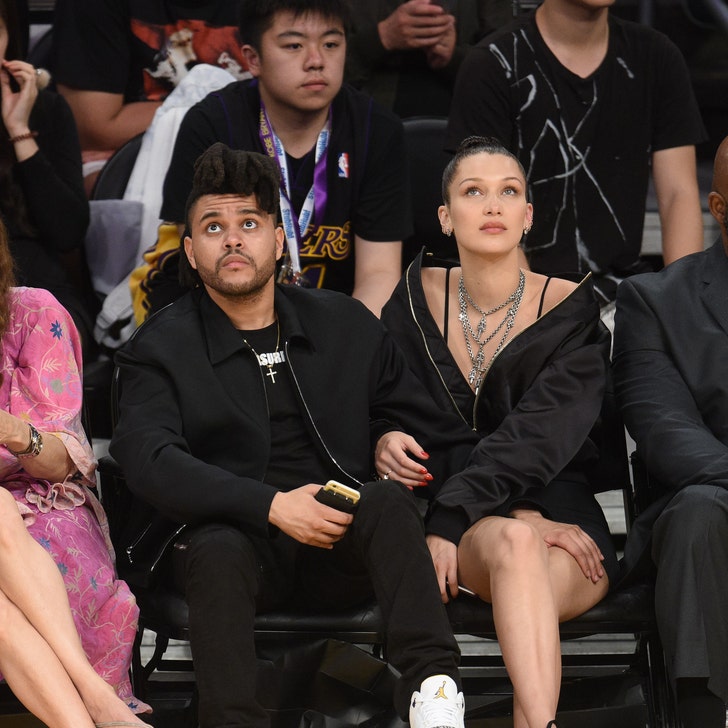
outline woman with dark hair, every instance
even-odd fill
[[[136,602],[125,583],[116,579],[104,512],[91,490],[95,484],[95,459],[80,422],[82,390],[80,378],[80,342],[72,320],[49,291],[14,286],[6,229],[0,221],[0,671],[19,700],[50,728],[92,728],[97,725],[145,725],[134,716],[150,707],[133,699],[128,673],[138,613]]]
[[[89,209],[83,186],[79,141],[70,109],[62,97],[48,90],[40,90],[45,74],[21,58],[22,37],[15,0],[0,0],[0,213],[8,229],[18,283],[50,290],[71,314],[81,334],[85,352],[92,343],[93,323],[98,304],[90,289],[82,255],[83,240],[89,221]]]
[[[605,518],[594,496],[590,470],[600,449],[590,433],[600,417],[607,373],[610,336],[599,320],[599,309],[588,276],[577,284],[561,278],[550,278],[519,268],[519,245],[534,219],[524,172],[518,160],[496,140],[472,136],[462,143],[443,175],[443,205],[437,210],[444,233],[456,235],[460,263],[444,267],[424,267],[422,255],[412,263],[383,311],[382,320],[402,346],[412,368],[444,409],[456,411],[481,437],[464,471],[449,478],[435,495],[427,525],[428,539],[444,602],[457,595],[460,584],[492,604],[497,634],[514,693],[514,728],[554,727],[561,677],[559,622],[581,614],[602,599],[617,576],[617,561]],[[381,475],[414,487],[420,479],[419,463],[407,457],[405,442],[398,458],[379,452],[376,464]]]

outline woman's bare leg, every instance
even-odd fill
[[[561,660],[558,624],[563,620],[581,613],[601,599],[609,588],[605,577],[595,585],[584,576],[575,560],[563,549],[547,547],[534,527],[523,521],[507,518],[490,517],[478,522],[464,535],[458,550],[459,580],[493,605],[494,622],[505,664],[514,689],[514,728],[543,728],[555,716],[561,684]]]
[[[93,722],[81,698],[65,670],[47,643],[32,626],[16,606],[0,592],[0,670],[14,694],[23,705],[50,728],[93,728]]]
[[[75,686],[92,720],[96,722],[119,721],[139,722],[137,717],[106,682],[94,671],[83,650],[72,616],[62,576],[49,554],[30,536],[18,512],[14,497],[6,490],[0,487],[0,591],[16,606],[51,649]]]

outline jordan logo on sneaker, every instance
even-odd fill
[[[443,681],[442,685],[440,687],[435,694],[433,699],[443,699],[447,700],[449,698],[448,697],[445,692],[445,687],[446,681]]]

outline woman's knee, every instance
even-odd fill
[[[477,554],[491,571],[498,568],[520,569],[532,566],[535,561],[547,564],[547,548],[537,530],[532,526],[524,521],[512,518],[499,518],[487,523],[477,524],[466,532],[461,541],[460,550]]]

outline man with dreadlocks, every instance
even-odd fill
[[[255,698],[254,616],[282,604],[319,609],[359,605],[375,595],[383,611],[388,658],[401,675],[395,694],[395,708],[419,728],[463,726],[463,697],[458,691],[458,648],[441,601],[420,515],[410,490],[439,484],[446,472],[461,468],[473,443],[470,431],[457,417],[442,414],[409,370],[403,356],[375,316],[359,302],[341,293],[275,284],[275,268],[283,247],[283,230],[276,225],[280,171],[272,158],[215,144],[198,159],[186,208],[187,235],[181,260],[183,280],[195,288],[146,322],[117,357],[122,376],[120,418],[110,449],[125,470],[131,490],[167,519],[187,526],[173,551],[174,571],[189,605],[191,643],[200,698],[199,717],[201,728],[269,725],[268,717]],[[356,514],[340,511],[316,499],[328,479],[340,480],[360,493]],[[400,483],[387,477],[395,466],[407,475]],[[373,456],[387,467],[374,481]]]

